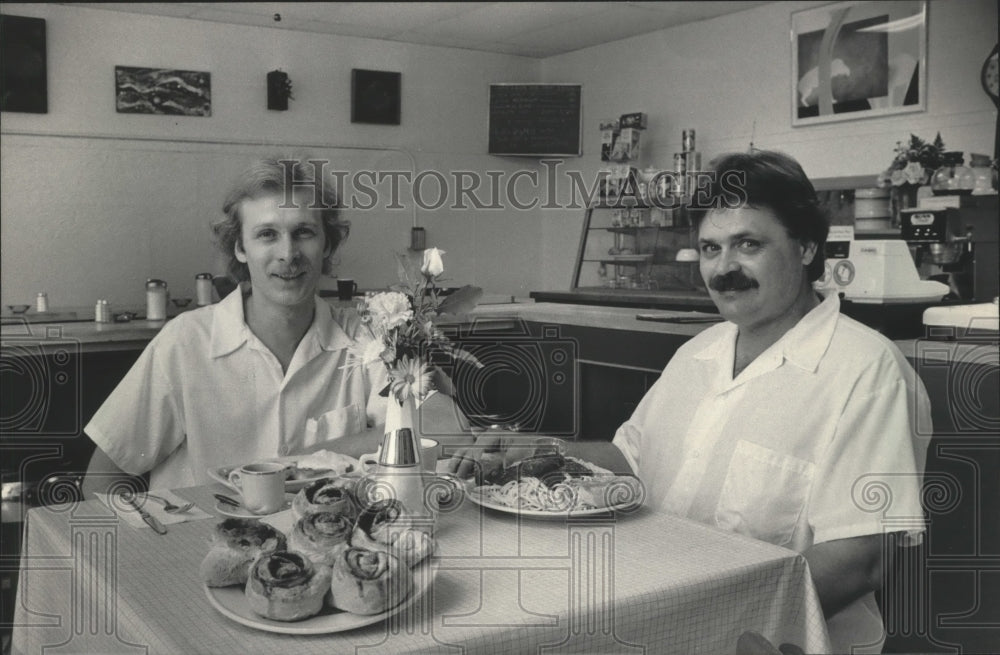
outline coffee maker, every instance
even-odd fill
[[[901,236],[908,246],[921,279],[942,281],[950,287],[949,296],[959,300],[990,302],[997,296],[1000,285],[998,267],[1000,256],[998,249],[998,204],[996,195],[984,196],[961,196],[957,207],[937,208],[920,207],[901,211]]]

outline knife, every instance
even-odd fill
[[[123,495],[121,499],[136,510],[145,523],[150,526],[153,530],[162,535],[168,532],[166,528],[161,522],[139,506],[135,501],[134,498],[127,498]]]
[[[217,493],[213,494],[216,499],[226,505],[237,508],[241,507],[241,503],[227,496],[220,494]]]

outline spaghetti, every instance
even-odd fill
[[[575,485],[570,482],[558,483],[549,488],[539,478],[529,477],[508,482],[502,485],[488,485],[477,487],[475,490],[483,501],[516,509],[540,511],[565,512],[592,509],[596,507],[593,503],[585,501],[581,498]]]

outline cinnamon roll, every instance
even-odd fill
[[[318,480],[300,490],[296,495],[292,503],[293,515],[298,519],[310,512],[324,511],[344,515],[352,519],[357,516],[357,502],[354,493],[358,478],[338,477],[331,477]]]
[[[345,515],[326,511],[308,512],[295,523],[289,537],[289,545],[292,550],[303,553],[317,565],[331,566],[341,550],[347,547],[354,527],[353,521]]]
[[[398,500],[392,499],[375,501],[363,509],[359,515],[351,539],[351,545],[372,550],[384,550],[398,557],[405,566],[411,567],[431,554],[433,547],[433,539],[427,531],[414,526],[412,518]]]
[[[291,551],[277,551],[262,554],[251,566],[245,592],[250,609],[263,617],[280,621],[295,621],[305,619],[318,614],[323,607],[325,597],[330,588],[330,576],[328,567],[317,567],[303,554]]]
[[[412,572],[393,555],[383,550],[375,551],[353,547],[343,550],[334,562],[330,585],[333,607],[358,614],[377,614],[398,605],[412,593],[414,585]]]
[[[262,553],[286,549],[286,539],[284,535],[271,526],[256,519],[229,518],[217,524],[210,539],[211,547],[199,568],[200,577],[208,586],[219,587],[246,583],[250,566]]]

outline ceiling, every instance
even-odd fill
[[[768,2],[739,1],[677,2],[416,2],[412,3],[326,2],[218,2],[132,3],[62,3],[108,10],[309,32],[379,39],[543,58],[670,27],[745,10]]]

